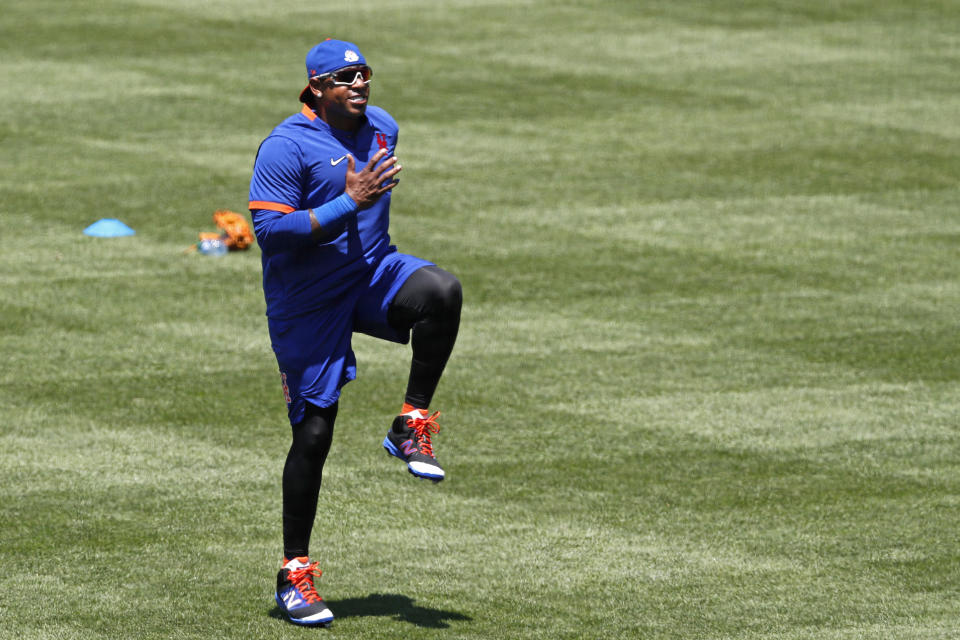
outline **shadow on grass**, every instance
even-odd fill
[[[399,622],[406,622],[419,627],[442,629],[449,628],[448,621],[471,621],[472,617],[456,612],[417,606],[411,597],[395,594],[371,594],[365,597],[326,601],[336,618],[334,620],[355,617],[389,617]],[[280,608],[276,606],[270,611],[270,616],[281,619],[285,618]]]

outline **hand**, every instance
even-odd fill
[[[357,204],[360,209],[365,209],[376,203],[382,195],[393,189],[399,183],[392,178],[402,170],[395,155],[382,162],[379,167],[375,165],[388,153],[386,149],[380,149],[360,172],[355,172],[355,161],[352,155],[347,155],[347,168],[345,182],[345,191]]]

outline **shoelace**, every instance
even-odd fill
[[[322,574],[318,567],[318,562],[314,562],[304,567],[289,570],[287,578],[298,590],[308,603],[314,603],[318,602],[322,599],[316,591],[313,582],[313,578],[319,578]]]
[[[436,420],[440,415],[439,410],[432,415],[428,415],[422,418],[412,418],[408,421],[408,425],[414,429],[418,445],[421,452],[434,458],[432,450],[431,435],[439,432],[440,427]]]

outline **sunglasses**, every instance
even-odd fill
[[[359,68],[346,69],[319,76],[321,78],[331,78],[335,86],[353,86],[358,80],[368,85],[372,77],[372,69],[368,66],[364,66]]]

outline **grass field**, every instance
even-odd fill
[[[0,288],[0,639],[414,638],[828,640],[958,638],[960,575],[960,216],[960,4],[946,1],[856,1],[355,0],[351,3],[235,0],[92,0],[82,3],[1,0],[0,5]],[[305,50],[327,34],[357,42],[376,70],[372,99],[399,120],[403,180],[393,197],[392,235],[400,249],[432,259],[461,277],[466,296],[460,340],[435,400],[445,426],[435,442],[449,479],[438,486],[415,481],[379,446],[405,385],[408,349],[358,336],[359,379],[345,389],[312,549],[325,573],[318,587],[339,618],[330,630],[300,629],[283,622],[271,599],[280,556],[280,473],[289,435],[275,361],[267,338],[258,249],[217,259],[184,252],[220,207],[244,212],[252,162],[259,141],[298,106]],[[138,231],[132,238],[92,239],[80,232],[99,218],[119,218]]]

